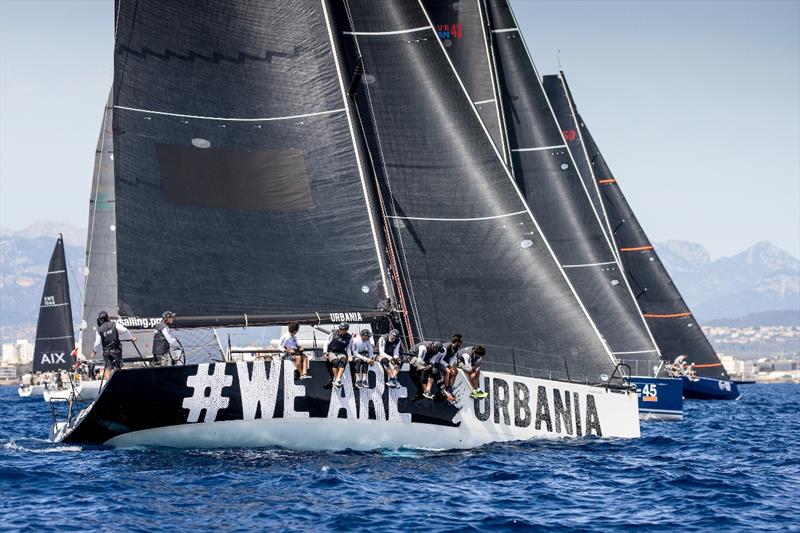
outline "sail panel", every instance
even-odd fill
[[[184,1],[165,3],[153,0],[120,3],[115,66],[114,108],[119,304],[123,314],[156,316],[167,308],[184,315],[213,315],[241,313],[299,312],[316,309],[370,310],[386,295],[370,218],[322,9],[319,2]]]
[[[63,239],[59,236],[50,260],[46,277],[39,311],[33,360],[33,372],[40,372],[71,368],[74,361],[71,355],[74,345],[74,334],[69,289],[67,266],[64,251]]]
[[[511,151],[513,172],[558,259],[598,329],[614,353],[650,352],[657,357],[657,349],[626,285],[613,248],[604,231],[600,216],[594,208],[543,88],[508,3],[502,0],[489,0],[488,5],[493,45],[496,51],[499,83]]]
[[[96,318],[101,310],[113,315],[117,310],[116,222],[113,147],[113,111],[110,93],[109,98],[105,108],[96,150],[89,210],[89,215],[84,273],[85,281],[80,340],[81,353],[88,356],[92,352],[96,333]]]
[[[679,355],[686,355],[688,363],[695,363],[698,375],[716,379],[730,379],[720,360],[660,259],[635,215],[585,123],[578,112],[578,122],[588,155],[601,191],[601,196],[611,226],[614,230],[614,238],[619,249],[621,260],[640,308],[665,361],[674,361]]]
[[[503,138],[496,88],[492,74],[492,66],[486,33],[488,29],[484,12],[483,0],[423,0],[424,7],[435,27],[444,47],[463,83],[494,143],[505,157],[505,142]]]
[[[378,172],[402,266],[407,277],[406,288],[418,335],[427,340],[446,339],[455,333],[463,334],[466,342],[485,344],[490,351],[485,364],[502,371],[567,377],[567,367],[573,370],[572,378],[587,376],[594,382],[613,368],[613,361],[565,279],[452,68],[433,27],[419,29],[416,25],[421,8],[412,2],[338,1],[333,3],[340,36],[347,54],[346,71],[353,72],[360,55],[365,73],[356,95],[356,104]],[[391,13],[394,26],[386,26],[385,13]]]

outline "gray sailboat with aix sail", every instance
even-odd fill
[[[487,351],[481,379],[489,398],[473,399],[463,372],[457,377],[454,400],[421,398],[415,371],[405,363],[398,388],[387,388],[381,365],[371,365],[368,388],[354,388],[349,367],[341,389],[325,387],[330,372],[322,359],[312,360],[309,380],[297,381],[292,362],[279,359],[127,368],[115,372],[96,401],[53,431],[55,441],[117,445],[218,446],[284,446],[293,448],[468,447],[491,441],[585,435],[632,437],[639,436],[635,391],[615,377],[615,363],[560,266],[470,100],[422,5],[412,2],[335,1],[219,4],[122,0],[118,5],[113,97],[117,299],[124,324],[150,324],[166,307],[178,311],[175,328],[285,324],[292,319],[311,326],[344,320],[370,325],[378,334],[392,326],[401,329],[406,346],[462,333],[466,344],[483,345]]]
[[[576,107],[564,74],[544,76],[544,85],[550,95],[576,160],[585,169],[584,176],[588,188],[597,191],[593,198],[606,219],[609,234],[616,246],[621,264],[633,289],[643,317],[647,322],[661,353],[661,357],[675,375],[683,374],[684,397],[700,399],[737,399],[740,395],[736,383],[731,381],[716,353],[670,276],[638,220]],[[652,366],[652,359],[642,363],[643,367]]]

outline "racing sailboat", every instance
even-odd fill
[[[458,2],[439,0],[424,0],[457,71],[466,81],[465,86],[474,101],[483,102],[494,93],[493,112],[481,114],[485,123],[499,125],[493,138],[508,156],[510,169],[534,215],[541,221],[542,231],[552,245],[555,255],[615,358],[623,359],[646,354],[658,359],[658,349],[640,312],[597,211],[582,180],[581,171],[569,150],[509,3],[502,0],[465,0]],[[652,385],[654,394],[641,395],[640,411],[643,418],[680,419],[682,415],[680,380],[654,379],[651,384],[648,376],[647,392]]]
[[[616,244],[619,258],[634,291],[643,317],[647,322],[661,352],[662,368],[683,379],[683,393],[686,398],[705,399],[736,399],[740,397],[737,385],[729,377],[715,351],[688,307],[637,219],[583,120],[577,111],[563,71],[558,74],[544,77],[544,84],[560,117],[562,129],[576,160],[587,170],[584,176],[588,188],[596,188],[595,201],[605,219],[610,236]],[[633,357],[642,360],[642,368],[659,366],[659,362],[652,359]]]
[[[52,429],[56,442],[189,447],[278,445],[297,449],[398,447],[463,448],[490,442],[538,437],[639,436],[636,393],[619,375],[618,369],[495,147],[422,6],[414,2],[353,0],[264,4],[138,1],[118,3],[113,97],[117,304],[124,324],[152,326],[164,308],[176,309],[175,329],[287,324],[292,319],[306,325],[346,322],[370,325],[377,334],[397,326],[407,346],[462,333],[466,342],[487,348],[481,379],[489,398],[473,399],[464,373],[457,375],[454,400],[421,398],[417,374],[406,362],[399,376],[400,388],[387,388],[381,365],[370,367],[369,388],[355,388],[348,367],[341,388],[327,388],[328,368],[320,357],[311,362],[310,380],[297,381],[293,362],[273,359],[131,368],[116,371],[95,402]]]
[[[72,353],[74,346],[74,337],[67,266],[64,249],[63,237],[59,235],[50,259],[39,310],[32,368],[32,374],[23,376],[18,391],[19,397],[42,397],[49,387],[55,387],[57,382],[67,385],[60,375],[63,370],[71,370],[73,364]]]

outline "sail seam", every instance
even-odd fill
[[[494,98],[485,100],[477,101],[472,102],[476,105],[486,104],[487,103],[494,102],[497,100]]]
[[[227,117],[217,117],[175,113],[114,105],[115,108],[124,110],[157,115],[206,120],[228,121],[235,122],[263,122],[296,119],[345,112],[345,108],[309,113],[278,117],[245,118]]]
[[[582,264],[566,265],[562,265],[562,268],[576,268],[596,266],[600,266],[607,265],[616,264],[616,261],[609,261],[605,262],[591,263]]]
[[[47,305],[40,305],[40,308],[47,308],[63,306],[70,305],[69,301],[64,303],[55,304]]]
[[[67,338],[73,338],[73,336],[59,336],[57,337],[38,337],[34,340],[55,340]]]
[[[47,275],[54,274],[63,273],[67,271],[65,270],[58,270],[54,271],[49,271],[48,270]]]
[[[515,27],[514,28],[496,29],[490,31],[493,33],[502,33],[517,32],[520,30],[519,29]]]
[[[429,26],[424,26],[410,29],[389,31],[376,32],[362,31],[343,31],[343,34],[349,35],[360,36],[372,36],[395,35],[404,34],[416,32],[430,29]]]
[[[650,350],[628,351],[618,351],[612,352],[613,354],[618,355],[640,354],[641,353],[658,353],[658,350],[652,349]]]
[[[620,252],[624,252],[641,251],[653,250],[653,246],[648,245],[646,246],[632,247],[628,247],[620,248]]]
[[[683,313],[664,314],[660,314],[644,313],[643,316],[647,318],[673,318],[686,317],[691,316],[691,312],[681,312]]]
[[[559,148],[566,148],[568,145],[563,144],[561,145],[555,145],[539,147],[529,148],[519,148],[510,150],[513,152],[521,152],[540,151]]]
[[[497,219],[509,217],[528,213],[524,209],[523,211],[483,217],[459,218],[447,218],[425,217],[392,216],[392,215],[387,216],[387,218],[395,219],[408,220],[434,221],[451,222],[458,222],[481,221]]]

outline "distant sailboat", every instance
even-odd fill
[[[324,388],[329,374],[324,361],[312,361],[309,381],[296,381],[293,362],[278,360],[121,369],[114,374],[96,401],[75,417],[54,426],[53,440],[124,445],[148,444],[184,447],[277,445],[300,449],[398,447],[465,448],[492,441],[584,435],[638,437],[637,398],[628,385],[614,380],[615,363],[578,300],[462,86],[425,11],[417,3],[344,0],[269,4],[174,2],[119,2],[113,107],[118,305],[125,325],[150,324],[166,307],[178,311],[175,328],[284,324],[293,319],[305,324],[347,322],[400,327],[407,344],[463,333],[466,341],[488,347],[481,378],[490,398],[473,400],[463,372],[456,382],[454,401],[421,398],[416,374],[404,365],[399,388],[386,388],[381,365],[372,365],[369,388],[353,388],[348,366],[341,389]],[[205,13],[214,5],[214,25]]]
[[[72,369],[74,361],[71,354],[74,347],[74,335],[67,268],[64,250],[63,236],[58,236],[49,264],[39,310],[32,368],[33,375],[24,376],[18,392],[21,397],[41,397],[46,389],[45,383],[41,383],[44,373],[59,372]],[[47,385],[55,386],[56,377],[49,379]]]
[[[619,257],[632,287],[643,316],[646,320],[659,348],[666,367],[671,367],[674,361],[683,368],[683,393],[686,398],[707,399],[737,399],[740,395],[736,383],[731,381],[716,353],[683,299],[632,210],[611,171],[579,113],[575,112],[574,122],[562,125],[576,159],[588,170],[586,174],[593,183],[587,184],[597,188],[596,201],[607,221],[607,228],[617,247]],[[561,105],[562,116],[569,116],[568,108],[575,109],[575,105],[565,79],[564,72],[544,77],[544,85],[557,98],[553,98],[554,105]],[[642,359],[642,367],[651,367],[660,362],[652,358],[630,357],[626,359]],[[697,376],[689,375],[693,369]]]

